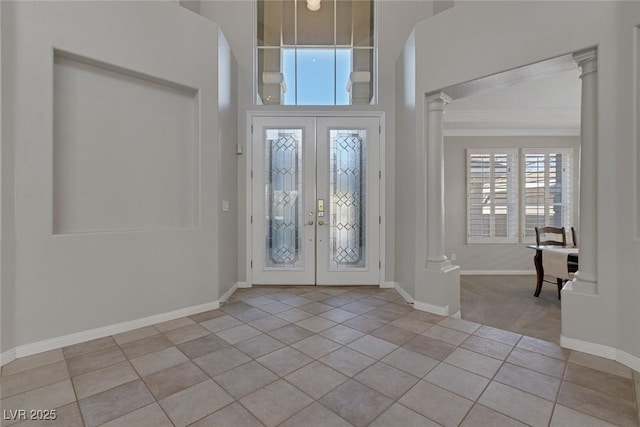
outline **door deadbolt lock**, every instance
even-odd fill
[[[317,216],[319,217],[323,217],[324,215],[324,199],[318,199],[317,202],[317,212],[318,212]]]

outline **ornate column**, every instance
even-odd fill
[[[597,50],[589,50],[574,54],[574,59],[581,70],[582,91],[581,106],[581,125],[580,178],[580,201],[579,240],[580,244],[579,269],[573,281],[569,283],[568,290],[591,294],[597,294],[597,160],[597,88]]]
[[[440,92],[426,97],[427,117],[427,142],[426,152],[427,156],[426,187],[427,205],[426,209],[427,215],[427,258],[426,267],[431,270],[441,270],[448,267],[450,263],[444,253],[444,159],[443,118],[445,105],[453,100],[445,94]]]
[[[459,267],[452,265],[444,253],[444,156],[443,117],[445,105],[451,102],[451,98],[441,92],[427,95],[425,102],[426,128],[424,139],[426,159],[425,168],[425,194],[426,234],[426,267],[420,276],[416,285],[414,308],[442,315],[460,317],[460,286]]]

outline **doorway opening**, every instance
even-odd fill
[[[572,54],[443,89],[454,101],[446,107],[444,119],[444,149],[446,232],[445,251],[461,268],[461,311],[464,319],[558,343],[561,331],[561,309],[556,286],[544,286],[539,299],[533,296],[537,281],[533,259],[536,252],[526,247],[535,244],[535,227],[551,226],[564,227],[567,232],[579,223],[579,186],[581,89],[580,72]],[[545,318],[544,323],[531,320]]]

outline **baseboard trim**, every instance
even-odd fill
[[[431,304],[418,301],[414,301],[414,309],[431,313],[443,316],[450,316],[450,311],[449,306],[438,306]]]
[[[637,372],[640,372],[640,358],[632,355],[621,350],[617,350],[617,355],[616,360],[621,363],[629,367]]]
[[[536,275],[535,270],[461,270],[459,275]]]
[[[456,312],[455,314],[451,315],[452,318],[461,319],[461,311]]]
[[[617,348],[561,336],[560,339],[560,343],[561,347],[570,349],[609,359],[614,360],[636,371],[640,371],[640,358],[630,354]]]
[[[239,282],[236,282],[230,289],[221,296],[218,300],[220,304],[225,303],[240,286],[239,287]]]
[[[392,288],[396,288],[397,284],[395,282],[391,281],[387,281],[380,284],[380,288],[385,288],[383,289]]]
[[[616,349],[612,347],[575,339],[566,337],[562,335],[560,337],[560,346],[566,348],[609,359],[616,360]]]
[[[74,333],[19,346],[9,350],[1,355],[0,366],[2,366],[17,358],[23,357],[96,339],[171,320],[219,308],[220,304],[219,300],[146,317],[103,327],[93,329]]]
[[[244,282],[237,282],[237,287],[240,288],[251,288],[252,286],[248,282],[242,281]]]
[[[16,359],[16,353],[15,348],[13,348],[3,353],[0,353],[0,366],[3,366]]]
[[[412,304],[414,303],[414,298],[401,287],[397,282],[393,282],[394,284],[394,289],[404,298],[407,303]]]

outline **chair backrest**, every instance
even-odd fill
[[[546,226],[544,227],[535,227],[536,237],[536,243],[538,246],[545,245],[566,246],[566,238],[565,231],[564,227],[556,227]],[[557,237],[554,239],[549,239],[549,237]]]
[[[573,244],[574,247],[578,247],[577,233],[574,227],[571,227],[571,232],[572,236]]]

